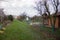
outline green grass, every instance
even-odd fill
[[[17,20],[14,20],[11,24],[7,26],[5,31],[4,34],[0,34],[0,40],[37,40],[44,39],[40,37],[40,35],[30,29],[28,24],[25,22],[21,22]]]
[[[38,27],[35,28],[35,27],[31,27],[31,26],[29,26],[26,22],[23,21],[23,22],[20,22],[21,21],[15,20],[11,24],[7,26],[5,31],[4,31],[4,34],[0,34],[0,40],[53,40],[53,38],[48,38],[48,37],[46,37],[41,31],[45,31],[51,33],[52,32],[50,28],[46,28],[46,27],[40,27],[38,28]],[[60,29],[57,30],[54,32],[55,35],[60,36]],[[41,31],[40,30],[41,30]]]

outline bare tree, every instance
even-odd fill
[[[25,20],[27,15],[24,11],[20,16],[19,20],[23,21],[24,20]]]
[[[42,1],[40,1],[37,3],[36,4],[37,7],[33,7],[37,10],[38,10],[39,14],[43,17],[44,15],[42,14],[46,14],[46,9],[44,5],[44,2]],[[44,18],[42,18],[43,23],[44,25]]]
[[[55,12],[53,16],[53,24],[52,21],[52,17],[50,13],[49,9],[47,5],[47,1],[44,2],[45,4],[46,9],[50,18],[51,25],[53,29],[53,32],[55,30],[55,26],[56,20],[56,15],[58,12],[59,1],[57,0],[51,0],[51,2],[53,6],[51,7],[54,7],[55,11]]]
[[[53,0],[54,4],[52,5],[54,5],[56,9],[54,15],[54,22],[53,23],[55,27],[56,19],[56,15],[58,12],[59,0]]]
[[[42,9],[40,9],[42,5],[44,5],[45,12],[43,13],[46,13],[47,12],[50,19],[51,25],[54,31],[55,28],[56,18],[57,11],[58,12],[59,0],[42,0],[43,2],[43,4],[41,4],[41,2],[38,2],[36,10],[37,8],[38,12],[39,10],[41,15],[42,11],[41,13]],[[55,10],[54,15],[54,19],[52,24],[52,17],[49,7],[50,7],[48,3],[47,2],[47,1],[51,1],[53,9]],[[41,6],[38,6],[39,5]]]

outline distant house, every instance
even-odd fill
[[[60,28],[60,11],[58,14],[57,12],[56,19],[55,28]],[[49,16],[45,16],[44,19],[45,17],[44,24],[48,26],[46,27],[51,27],[51,22]],[[54,20],[54,16],[52,16],[52,24]]]
[[[3,22],[5,15],[3,11],[4,10],[0,8],[0,22]]]

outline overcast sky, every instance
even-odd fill
[[[4,13],[7,15],[11,14],[14,15],[19,15],[24,12],[29,16],[32,17],[35,15],[39,15],[37,10],[33,8],[37,5],[36,4],[35,2],[41,1],[43,0],[1,0],[0,3],[0,8],[4,8]],[[55,8],[53,8],[53,6],[51,2],[51,0],[48,0],[47,2],[49,5],[49,9],[51,14],[55,12]],[[58,7],[58,11],[60,12],[60,4]],[[44,8],[42,6],[42,11],[44,11]],[[59,0],[59,2],[60,2],[60,1]]]
[[[3,0],[5,1],[1,1],[0,4],[0,9],[1,7],[4,8],[5,15],[6,13],[7,15],[10,14],[15,15],[19,15],[24,12],[26,12],[28,16],[33,17],[31,16],[37,15],[37,10],[34,9],[34,6],[36,6],[35,3],[37,0]]]

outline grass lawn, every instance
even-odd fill
[[[56,40],[51,37],[50,39],[47,35],[46,37],[46,34],[43,32],[45,31],[49,33],[51,33],[51,29],[49,28],[43,27],[39,27],[35,26],[37,27],[33,27],[29,26],[26,22],[21,22],[17,20],[14,20],[11,24],[6,27],[6,29],[3,34],[0,34],[0,40]],[[54,34],[60,37],[60,29],[59,29],[55,31]],[[41,30],[41,31],[40,32],[40,30]]]
[[[42,34],[36,32],[29,28],[31,27],[25,22],[21,22],[17,20],[14,20],[11,24],[7,26],[5,32],[4,30],[4,34],[0,34],[0,40],[44,40],[42,36]]]

